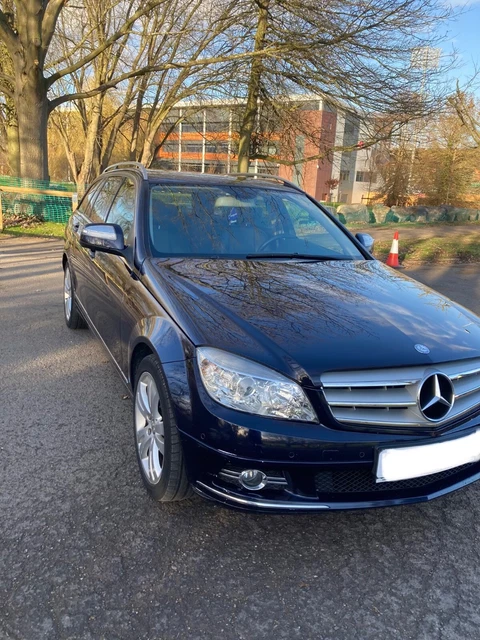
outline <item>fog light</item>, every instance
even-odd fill
[[[266,474],[259,470],[245,470],[240,473],[239,477],[239,481],[242,486],[247,489],[252,490],[259,490],[265,487],[267,483],[267,478]]]

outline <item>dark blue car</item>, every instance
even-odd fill
[[[429,500],[480,478],[480,320],[474,314],[418,283],[384,266],[371,256],[372,239],[366,235],[352,236],[334,217],[294,185],[275,177],[248,175],[219,176],[148,171],[133,162],[108,168],[91,186],[67,226],[63,259],[66,324],[73,329],[88,325],[103,343],[133,397],[134,438],[141,475],[150,494],[158,501],[181,500],[195,493],[233,507],[267,511],[297,511],[382,506]]]

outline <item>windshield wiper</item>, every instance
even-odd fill
[[[252,253],[246,255],[246,259],[302,259],[316,261],[344,260],[351,260],[351,258],[345,257],[336,257],[320,256],[312,254],[292,253]]]

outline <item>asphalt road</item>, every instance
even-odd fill
[[[63,324],[60,255],[56,241],[0,240],[0,640],[87,639],[259,639],[267,638],[340,640],[399,639],[452,640],[480,638],[480,483],[428,504],[368,511],[276,516],[244,514],[223,509],[196,498],[182,504],[159,506],[149,500],[138,478],[131,429],[131,401],[102,348],[88,331],[70,332]],[[479,266],[417,270],[418,277],[480,313]]]

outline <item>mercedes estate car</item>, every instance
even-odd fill
[[[371,236],[350,233],[334,216],[295,185],[276,177],[249,174],[221,176],[150,171],[135,163],[121,163],[108,168],[89,188],[67,225],[63,257],[65,322],[70,329],[88,326],[103,344],[133,398],[133,438],[140,474],[150,495],[159,502],[181,500],[195,493],[231,507],[270,512],[364,508],[426,501],[469,484],[480,477],[480,320],[473,313],[373,258]]]

